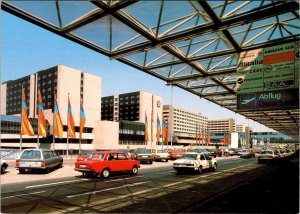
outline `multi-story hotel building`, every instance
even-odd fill
[[[120,122],[120,126],[131,121],[131,126],[135,124],[137,129],[139,123],[145,126],[146,116],[147,118],[147,123],[149,139],[146,143],[144,138],[143,140],[140,139],[136,141],[130,141],[126,140],[126,132],[128,135],[128,129],[120,127],[120,144],[125,145],[134,145],[130,148],[136,147],[140,147],[141,145],[145,145],[149,148],[154,148],[157,144],[157,119],[158,117],[162,128],[162,97],[143,91],[138,91],[136,92],[126,93],[117,95],[102,97],[101,104],[101,120],[106,121],[111,121]],[[144,135],[144,130],[140,130],[136,132]],[[158,141],[161,142],[161,137]],[[132,132],[136,130],[131,130]]]
[[[230,145],[231,143],[231,134],[235,132],[236,132],[236,128],[235,119],[231,118],[227,119],[215,120],[208,120],[208,128],[211,132],[212,137],[212,142],[216,145],[225,145],[223,144]],[[226,136],[227,140],[225,142],[225,138]]]
[[[206,132],[208,127],[207,124],[207,117],[198,113],[191,112],[169,105],[163,105],[163,117],[165,121],[168,121],[168,131],[172,136],[172,145],[192,145],[196,144],[196,128],[198,133],[201,132]],[[202,140],[205,145],[204,138],[203,140]]]
[[[236,130],[235,119],[231,118],[227,119],[217,120],[208,120],[208,128],[212,133],[217,134],[224,134],[224,132],[229,133],[236,132]]]
[[[80,100],[83,99],[83,107],[86,113],[86,120],[84,132],[82,138],[82,148],[87,149],[92,148],[91,145],[94,139],[93,135],[93,131],[96,121],[101,119],[101,78],[97,76],[62,65],[59,65],[48,69],[39,71],[31,75],[15,80],[8,81],[1,84],[1,115],[11,115],[20,116],[21,108],[22,85],[24,86],[28,110],[28,118],[37,118],[37,93],[38,89],[41,91],[44,108],[45,117],[50,127],[47,134],[48,138],[40,138],[41,145],[46,145],[52,143],[53,139],[52,135],[53,131],[53,117],[54,95],[56,93],[61,118],[63,125],[63,134],[62,139],[55,138],[55,149],[64,149],[67,137],[67,118],[68,96],[69,96],[75,123],[76,139],[69,139],[70,144],[69,148],[78,149]],[[7,133],[1,132],[2,142],[2,147],[8,146],[11,147],[18,147],[20,135],[15,135],[15,143],[12,139],[14,138],[7,129]],[[24,147],[34,147],[33,139],[36,137],[29,137],[23,136]],[[8,138],[4,134],[10,134],[10,142],[5,142]],[[34,125],[35,133],[37,133],[37,126]]]

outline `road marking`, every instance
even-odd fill
[[[6,199],[16,197],[27,195],[30,195],[44,192],[46,191],[38,191],[40,192],[36,192],[24,194],[17,195],[4,197],[1,197],[1,199]]]
[[[50,186],[58,184],[71,183],[80,181],[79,182],[81,181],[79,180],[69,180],[71,181],[66,181],[51,183],[43,184],[30,186],[24,187],[27,188],[33,188],[37,187]]]
[[[130,187],[139,185],[150,182],[151,181],[144,181],[146,182],[141,182],[130,184],[128,184],[116,187],[109,188],[101,190],[95,191],[84,193],[72,195],[66,196],[68,198],[72,198],[80,196],[94,194],[107,191],[112,190],[118,189],[126,187]]]
[[[135,176],[133,177],[126,178],[122,178],[111,180],[106,181],[103,183],[112,182],[119,181],[122,180],[120,181],[125,180],[129,180],[130,179],[142,177],[143,176]]]
[[[209,177],[218,174],[220,174],[225,171],[236,170],[234,169],[242,168],[246,166],[252,165],[254,164],[249,164],[245,165],[229,169],[218,172],[216,172],[206,175],[201,176],[194,178],[187,179],[183,181],[171,183],[172,184],[168,184],[158,187],[149,187],[148,189],[139,191],[137,192],[131,193],[124,195],[118,196],[96,201],[88,204],[83,204],[79,206],[81,207],[90,207],[97,206],[102,204],[109,203],[116,200],[135,196],[150,192],[156,190],[162,189],[162,187],[168,187],[183,183],[187,181],[190,181],[200,179],[204,177]],[[64,211],[68,211],[71,212],[76,210],[79,208],[76,206],[65,209]],[[50,212],[53,214],[61,214],[61,210],[59,211]],[[79,196],[79,193],[78,195],[75,196]],[[142,183],[144,182],[139,182]]]

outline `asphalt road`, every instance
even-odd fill
[[[216,172],[207,171],[202,174],[185,174],[177,175],[172,168],[171,164],[167,164],[161,163],[161,167],[152,168],[142,167],[137,176],[131,176],[126,174],[112,176],[108,179],[87,179],[78,175],[74,177],[65,177],[58,179],[52,179],[13,184],[6,184],[2,185],[1,211],[4,213],[63,213],[67,212],[72,213],[96,213],[111,212],[115,213],[150,212],[156,213],[167,212],[184,212],[195,204],[200,201],[204,201],[223,193],[250,179],[253,179],[271,170],[274,166],[258,165],[256,159],[238,159],[229,159],[219,160],[219,166]]]

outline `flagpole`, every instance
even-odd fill
[[[55,129],[55,121],[56,123],[55,114],[54,116],[55,112],[53,108],[53,135],[52,144],[52,148],[55,152],[55,133],[54,135]],[[55,103],[53,104],[55,105]],[[55,106],[53,107],[55,108]]]
[[[20,148],[19,149],[21,154],[22,148],[22,126],[23,122],[22,124],[23,118],[23,110],[22,112],[23,106],[22,107],[23,103],[23,97],[22,95],[21,98],[21,119],[20,123],[21,121],[20,130]],[[21,92],[23,96],[23,84],[22,85],[22,92]]]
[[[37,96],[38,98],[37,92],[38,94],[37,87],[37,82],[36,85],[36,99],[37,103],[36,101],[37,105],[38,109],[37,107],[38,111],[37,110],[38,117],[38,123],[37,138],[37,148],[39,148],[39,132],[40,128],[38,127],[40,127],[39,116],[39,107]],[[36,113],[36,108],[35,111]]]
[[[54,92],[54,98],[53,113],[53,135],[52,144],[52,148],[55,152],[55,136],[54,131],[55,133],[55,121],[56,123],[55,116],[55,111],[56,97],[55,90]]]
[[[68,146],[69,142],[69,138],[68,134],[69,130],[69,92],[68,95],[68,101],[67,116],[67,151],[66,154],[68,159],[69,153],[69,144]]]
[[[81,145],[82,135],[81,130],[79,130],[79,154],[81,154]],[[81,98],[80,102],[81,100],[81,103],[80,106],[81,104],[80,109],[80,113],[81,115],[81,106],[83,109],[83,99]],[[79,129],[81,129],[81,125],[80,124],[81,124],[80,120],[81,122],[81,117],[80,115],[79,121]]]

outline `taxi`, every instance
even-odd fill
[[[129,172],[134,175],[138,174],[138,170],[140,167],[140,162],[136,160],[132,160],[131,157],[127,156],[126,153],[118,151],[102,151],[100,152],[93,152],[89,158],[82,160],[78,160],[75,162],[75,166],[74,170],[82,173],[83,176],[89,177],[93,176],[94,177],[99,177],[108,178],[112,173],[121,172]]]

